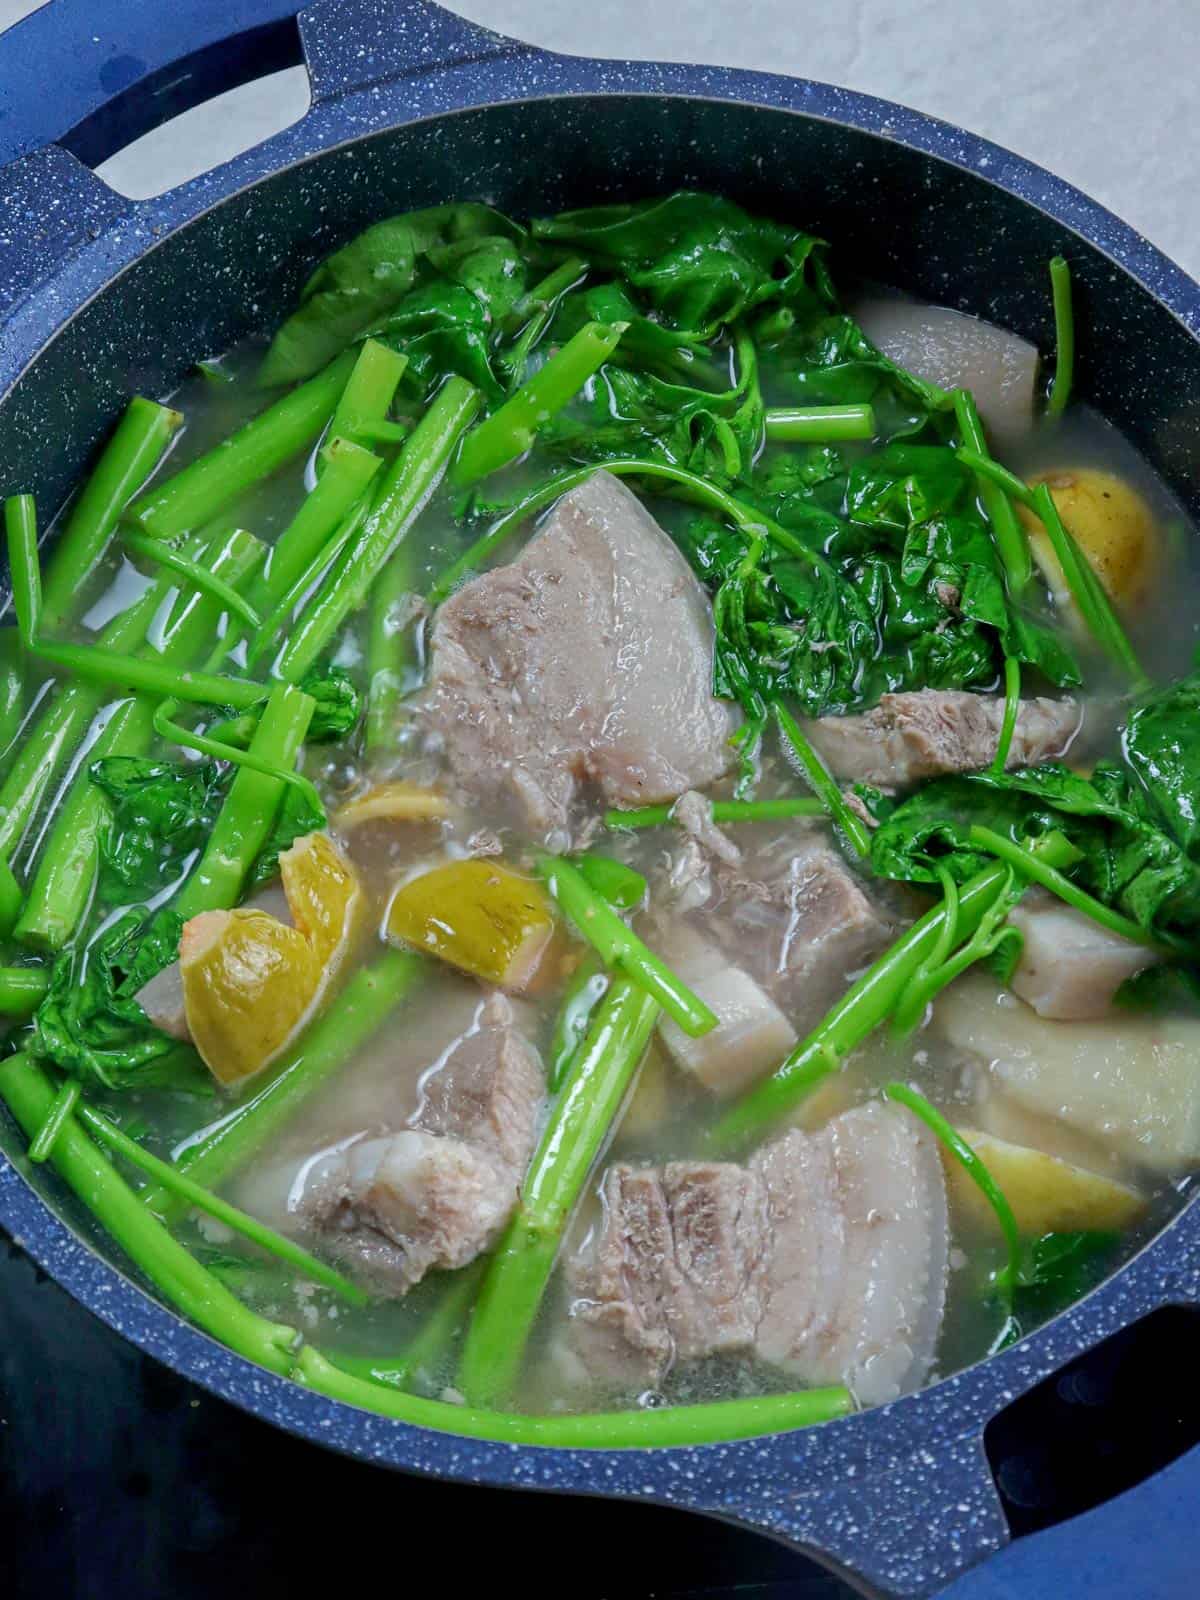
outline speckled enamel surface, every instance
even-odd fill
[[[1188,503],[1197,504],[1192,479],[1200,396],[1200,289],[1152,247],[1077,191],[1001,149],[911,111],[819,84],[729,70],[569,59],[530,50],[414,0],[324,0],[301,18],[315,101],[308,117],[260,147],[157,200],[128,203],[58,149],[27,156],[0,174],[0,492],[33,487],[46,513],[58,504],[132,388],[167,392],[195,358],[277,318],[315,258],[380,214],[453,197],[483,197],[520,213],[683,184],[708,186],[826,233],[850,267],[1003,322],[1045,346],[1051,329],[1044,263],[1059,248],[1070,256],[1078,287],[1084,394],[1130,434]],[[0,1127],[0,1220],[48,1272],[120,1333],[213,1391],[293,1432],[372,1461],[466,1481],[647,1498],[732,1517],[818,1554],[879,1594],[928,1596],[1008,1537],[981,1448],[982,1426],[997,1409],[1099,1339],[1163,1304],[1200,1302],[1200,1214],[1190,1205],[1131,1264],[1089,1298],[1012,1350],[894,1405],[810,1431],[733,1444],[657,1451],[581,1452],[491,1444],[423,1430],[349,1409],[259,1371],[183,1323],[107,1260],[84,1219],[41,1173],[32,1178],[11,1129]]]

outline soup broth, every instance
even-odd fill
[[[252,1236],[149,1172],[121,1168],[219,1285],[366,1386],[537,1414],[662,1408],[819,1388],[876,1404],[984,1357],[1087,1292],[1165,1219],[1200,1155],[1194,1076],[1196,912],[1186,749],[1163,793],[1146,779],[1188,692],[1199,596],[1181,511],[1124,440],[1080,403],[1047,416],[1035,352],[966,318],[921,334],[922,369],[905,372],[903,327],[947,314],[864,291],[862,325],[840,307],[819,245],[702,196],[516,226],[472,207],[373,242],[380,269],[366,322],[336,298],[362,265],[348,245],[280,335],[206,361],[169,402],[187,424],[56,620],[14,664],[23,710],[0,728],[0,856],[17,895],[5,942],[8,1072],[43,1070],[64,1118],[103,1144],[81,1106],[273,1233]],[[341,358],[346,368],[321,420],[236,493],[180,511],[172,489],[221,455],[222,441]],[[208,607],[208,642],[152,683],[120,673],[140,641],[111,633],[160,584],[139,658],[166,662],[191,606]],[[161,550],[205,568],[239,529],[277,553],[229,579],[249,617]],[[49,914],[65,815],[89,886],[62,924]],[[284,586],[272,565],[323,495],[334,514]],[[334,1270],[323,1282],[272,1246],[279,1235]],[[309,734],[288,740],[285,700],[300,694]],[[338,509],[337,477],[380,460]],[[44,749],[54,777],[39,789],[21,764]],[[362,383],[357,410],[334,411],[351,370]]]

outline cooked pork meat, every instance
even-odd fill
[[[746,846],[734,864],[709,854],[697,840],[690,839],[673,852],[663,883],[663,895],[674,899],[676,911],[689,911],[691,925],[719,947],[727,962],[766,988],[797,1033],[814,1023],[845,986],[847,975],[867,963],[894,938],[900,914],[876,902],[829,844],[821,828],[745,829]]]
[[[659,1023],[659,1036],[676,1065],[718,1094],[734,1094],[762,1075],[777,1068],[797,1040],[795,1030],[768,992],[745,970],[730,963],[722,950],[687,929],[677,928],[654,942],[658,950],[687,985],[708,1005],[718,1018],[718,1026],[700,1038],[692,1038],[665,1016]]]
[[[863,782],[885,789],[901,787],[944,774],[978,771],[994,759],[1003,717],[1004,699],[964,691],[924,690],[884,695],[876,707],[862,715],[808,720],[806,730],[833,774],[841,780]],[[1081,729],[1082,711],[1076,701],[1038,698],[1021,701],[1006,767],[1024,766],[1065,755]]]
[[[454,783],[463,797],[505,809],[512,820],[540,836],[560,841],[579,820],[581,789],[591,783],[607,805],[631,807],[670,800],[713,781],[729,766],[733,714],[711,695],[713,627],[709,600],[676,547],[627,487],[600,470],[564,497],[515,562],[474,579],[441,606],[433,631],[430,688],[424,710],[442,744]]]
[[[571,1339],[576,1353],[599,1383],[626,1391],[661,1382],[671,1365],[722,1353],[749,1352],[811,1384],[847,1382],[865,1403],[884,1401],[924,1382],[932,1363],[944,1302],[947,1265],[947,1222],[942,1170],[935,1144],[917,1120],[898,1108],[873,1104],[845,1112],[815,1134],[792,1131],[757,1153],[748,1164],[678,1162],[659,1170],[614,1166],[604,1178],[604,1216],[568,1265]]]
[[[1117,935],[1043,890],[1029,891],[1009,915],[1009,922],[1021,932],[1023,940],[1022,953],[1011,979],[1011,988],[1041,1016],[1058,1020],[1093,1020],[1109,1016],[1115,994],[1122,984],[1160,959],[1152,949]]]
[[[510,1215],[533,1148],[545,1085],[538,1053],[518,1029],[512,1005],[499,994],[479,1003],[467,1031],[446,1034],[463,1020],[449,1008],[439,1048],[401,1065],[402,1089],[376,1077],[376,1096],[369,1083],[351,1087],[345,1103],[329,1102],[324,1138],[316,1117],[305,1141],[246,1181],[239,1198],[245,1206],[284,1230],[319,1245],[380,1294],[402,1295],[430,1269],[464,1266],[492,1244]],[[386,1105],[389,1096],[412,1107],[398,1122],[369,1115],[371,1104]]]

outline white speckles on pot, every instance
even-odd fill
[[[1161,255],[1081,194],[1010,154],[921,115],[828,86],[715,68],[583,61],[531,51],[414,0],[322,0],[302,22],[315,92],[310,114],[261,146],[154,201],[124,202],[61,151],[30,157],[0,175],[0,492],[33,487],[47,520],[131,389],[165,393],[194,359],[277,319],[317,257],[381,214],[451,198],[479,197],[522,214],[684,184],[724,189],[751,206],[797,218],[831,238],[850,267],[993,318],[1044,344],[1051,330],[1044,262],[1060,248],[1071,258],[1086,346],[1079,379],[1085,395],[1130,435],[1184,500],[1196,504],[1193,467],[1200,414],[1200,290]],[[929,1595],[1007,1538],[980,1441],[988,1417],[1083,1349],[1167,1301],[1200,1301],[1200,1214],[1191,1206],[1107,1285],[1017,1347],[898,1404],[805,1432],[722,1445],[660,1451],[586,1452],[496,1444],[422,1430],[345,1407],[254,1368],[183,1323],[114,1267],[42,1168],[34,1178],[0,1161],[0,1220],[66,1288],[122,1334],[191,1378],[281,1427],[380,1464],[469,1481],[646,1498],[724,1514],[827,1557],[896,1597]]]

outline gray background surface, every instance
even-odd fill
[[[1102,201],[1200,277],[1200,93],[1200,0],[1008,0],[1003,6],[975,0],[661,0],[459,0],[452,8],[503,33],[568,53],[711,62],[802,75],[874,93],[951,120],[1041,163]],[[109,163],[104,175],[126,194],[145,195],[172,186],[301,115],[308,99],[304,73],[297,70],[235,92],[192,112]],[[0,0],[0,29],[37,8],[28,0]]]

